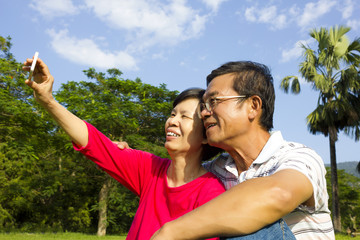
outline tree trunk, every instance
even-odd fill
[[[62,170],[62,159],[63,158],[59,157],[59,172],[63,171]],[[59,187],[59,192],[61,192],[62,194],[64,187],[62,183]]]
[[[332,196],[332,209],[333,223],[335,232],[341,232],[341,219],[339,203],[338,188],[337,166],[336,159],[336,154],[335,143],[337,140],[337,132],[335,128],[336,127],[329,127],[329,137],[330,147],[331,169],[331,174]]]
[[[109,176],[106,176],[106,179],[100,191],[99,196],[99,213],[98,228],[97,235],[100,236],[104,236],[106,235],[107,221],[107,205],[109,190],[111,186],[111,180]]]

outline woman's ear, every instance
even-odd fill
[[[208,142],[207,138],[204,137],[202,141],[202,144],[208,144]]]

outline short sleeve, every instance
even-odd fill
[[[279,158],[279,166],[276,172],[286,169],[291,169],[296,170],[300,172],[306,176],[310,181],[313,187],[314,193],[315,203],[315,207],[314,209],[304,206],[300,206],[300,208],[304,208],[304,210],[311,212],[327,209],[327,205],[328,197],[325,177],[326,171],[323,161],[317,153],[311,149],[302,145],[297,147],[294,146],[293,150],[288,152]]]

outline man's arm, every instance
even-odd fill
[[[177,219],[171,222],[166,223],[160,230],[156,232],[152,238],[158,240],[165,239],[169,240],[182,239],[200,239],[221,236],[235,236],[247,234],[257,231],[267,225],[276,221],[291,212],[299,205],[306,202],[312,202],[313,190],[312,184],[306,176],[295,170],[287,169],[270,176],[252,179],[239,184],[214,199]]]
[[[26,79],[25,83],[34,90],[34,96],[37,101],[48,111],[58,124],[63,128],[65,132],[69,135],[73,142],[80,146],[86,146],[88,142],[88,132],[86,124],[84,122],[61,105],[53,98],[52,92],[52,88],[54,80],[53,76],[51,75],[47,66],[41,59],[38,59],[33,76],[35,81],[27,80]],[[23,70],[29,71],[32,63],[33,59],[27,59],[24,64]]]

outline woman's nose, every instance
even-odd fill
[[[168,119],[168,121],[169,125],[173,126],[177,126],[179,121],[178,122],[178,118],[175,116],[171,117]]]

